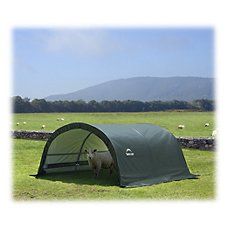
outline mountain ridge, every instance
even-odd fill
[[[151,101],[158,100],[165,101],[174,100],[191,101],[195,99],[213,99],[213,92],[214,78],[206,77],[199,77],[187,76],[181,77],[177,76],[169,77],[155,77],[145,76],[141,77],[137,77],[125,78],[114,80],[108,81],[69,93],[52,95],[45,97],[46,101],[67,100],[69,101],[81,99],[85,101],[89,101],[94,100],[98,101],[107,100],[128,100]]]

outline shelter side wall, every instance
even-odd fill
[[[189,171],[181,150],[177,141],[173,135],[166,130],[159,127],[150,125],[139,124],[137,125],[115,125],[111,128],[107,126],[101,126],[102,129],[108,137],[113,145],[116,155],[119,168],[120,180],[121,185],[125,186],[139,182],[142,184],[148,180],[150,184],[157,182],[169,181],[170,179],[192,177]],[[127,152],[130,151],[130,154]]]

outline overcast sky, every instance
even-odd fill
[[[26,29],[15,29],[13,33],[13,75],[13,80],[14,84],[13,95],[19,95],[23,97],[36,98],[42,98],[54,94],[69,93],[93,85],[107,81],[116,79],[143,76],[153,76],[158,77],[181,76],[214,77],[214,51],[213,30],[209,28],[189,28],[185,29],[181,28],[161,28],[157,29],[147,28],[122,28],[64,29]]]

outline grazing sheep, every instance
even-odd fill
[[[26,123],[24,120],[23,124],[25,125]]]
[[[98,176],[101,169],[102,168],[106,169],[110,169],[110,175],[112,174],[114,167],[114,162],[111,155],[109,151],[105,152],[97,152],[97,149],[88,149],[90,150],[85,150],[86,154],[87,152],[87,157],[89,165],[93,170],[94,172],[94,176]]]
[[[44,125],[42,125],[41,129],[45,129],[46,126]]]
[[[178,129],[184,129],[186,127],[183,125],[178,125]]]
[[[57,121],[64,121],[64,118],[57,118]]]
[[[213,130],[212,135],[212,137],[216,137],[217,133],[217,130]]]
[[[210,124],[209,123],[205,123],[204,127],[205,125],[205,127],[209,127]]]
[[[16,125],[19,126],[19,122],[17,122]]]

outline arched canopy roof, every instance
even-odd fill
[[[169,132],[161,127],[150,124],[98,124],[92,125],[84,123],[71,123],[56,130],[49,139],[45,145],[38,173],[39,175],[51,172],[83,170],[89,168],[84,151],[85,148],[94,148],[101,152],[109,150],[114,160],[119,178],[119,182],[120,186],[140,186],[175,180],[190,178],[194,178],[194,175],[190,174],[181,149],[175,137]]]

